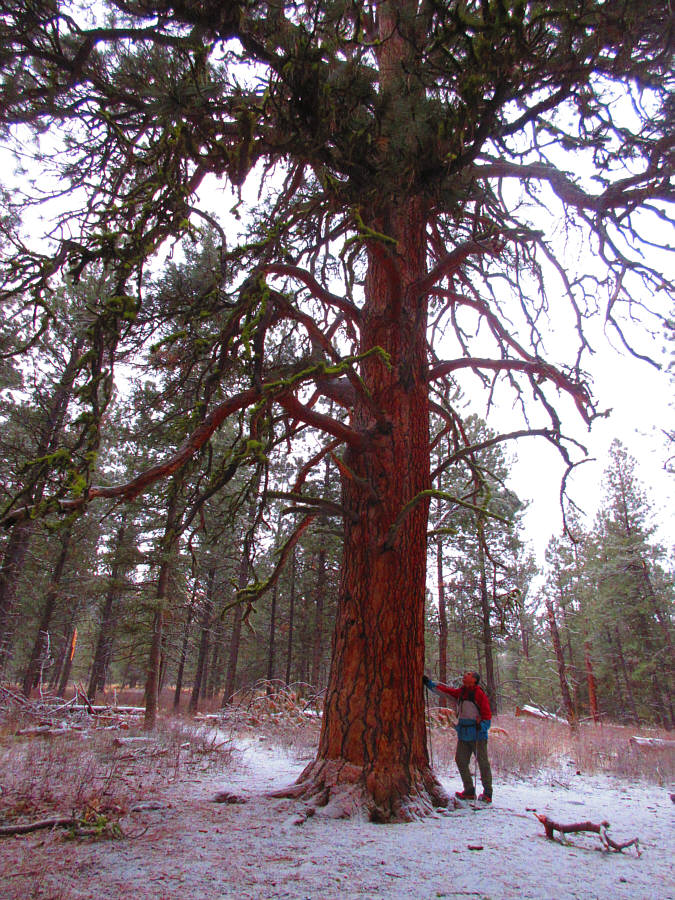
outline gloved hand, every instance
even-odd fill
[[[427,689],[434,692],[436,688],[436,684],[424,674],[423,677],[423,684]]]
[[[482,720],[479,725],[478,729],[477,740],[488,740],[488,732],[491,726],[491,720],[487,720]]]

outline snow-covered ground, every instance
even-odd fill
[[[535,780],[496,779],[494,807],[478,811],[468,808],[412,824],[382,826],[359,821],[336,821],[317,814],[299,826],[298,804],[265,796],[265,792],[291,783],[307,762],[262,741],[241,741],[232,766],[220,774],[174,786],[163,798],[163,808],[138,812],[122,823],[130,838],[117,842],[69,844],[56,836],[33,835],[0,844],[5,897],[62,900],[149,898],[153,900],[214,900],[221,898],[304,898],[322,900],[337,898],[505,898],[635,900],[675,898],[673,867],[673,805],[668,788],[607,778],[551,772]],[[534,810],[562,823],[610,820],[610,837],[619,842],[638,836],[642,853],[638,858],[634,846],[619,853],[603,853],[597,834],[573,834],[567,845],[546,839]],[[213,803],[218,791],[228,791],[247,798],[246,804]],[[450,793],[458,787],[458,778],[441,779]]]

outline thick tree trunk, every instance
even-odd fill
[[[358,397],[351,425],[364,437],[361,445],[350,445],[345,454],[342,477],[345,514],[344,548],[333,655],[318,755],[301,776],[291,795],[311,797],[328,806],[333,815],[348,815],[355,809],[364,809],[373,821],[410,820],[429,812],[434,805],[447,805],[448,799],[430,768],[426,742],[422,681],[424,657],[424,611],[428,507],[429,473],[429,426],[426,345],[426,302],[411,286],[425,272],[425,222],[421,204],[409,199],[402,208],[390,210],[367,225],[396,239],[395,247],[374,240],[369,255],[362,328],[362,352],[378,347],[387,353],[387,361],[375,353],[363,363],[362,376],[375,405],[383,414],[377,417],[365,396]]]

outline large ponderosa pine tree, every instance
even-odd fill
[[[31,328],[50,312],[50,290],[62,271],[77,279],[89,268],[102,268],[114,289],[93,304],[87,353],[88,387],[79,392],[81,433],[68,468],[60,457],[61,488],[40,510],[73,509],[98,497],[129,497],[185,465],[228,417],[239,416],[253,456],[275,435],[313,431],[321,443],[314,464],[330,453],[341,470],[344,549],[333,658],[318,754],[293,791],[342,811],[365,807],[373,820],[411,819],[447,801],[428,763],[421,684],[428,505],[430,496],[430,405],[455,437],[454,463],[472,460],[458,409],[440,402],[443,382],[467,379],[500,395],[506,387],[549,418],[513,431],[535,430],[564,450],[556,404],[570,397],[587,422],[596,414],[582,367],[585,317],[603,302],[607,319],[627,343],[621,309],[652,293],[655,305],[669,286],[641,252],[647,245],[664,244],[665,202],[672,198],[671,8],[666,1],[541,3],[522,0],[396,0],[292,2],[248,0],[104,0],[99,4],[30,0],[1,4],[2,128],[26,159],[32,131],[42,178],[38,188],[60,197],[51,245],[28,245],[12,232],[3,291],[9,310]],[[223,388],[175,455],[126,485],[98,487],[90,481],[117,352],[142,317],[147,262],[166,243],[192,234],[205,221],[222,231],[221,265],[192,311],[204,321],[204,352],[217,355]],[[251,182],[261,190],[247,236],[239,245],[217,206],[217,179],[238,189]],[[549,314],[578,339],[567,360],[545,353]],[[230,309],[227,328],[214,333],[209,324],[215,309]],[[3,517],[9,528],[32,511],[18,504]],[[291,335],[298,354],[284,361],[282,350]],[[16,203],[28,202],[27,180],[17,188]],[[303,471],[292,494],[302,508]],[[317,514],[315,497],[300,530]],[[25,316],[32,301],[39,315]]]

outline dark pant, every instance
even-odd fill
[[[472,754],[475,753],[478,763],[483,790],[488,796],[492,797],[492,774],[487,752],[487,740],[478,740],[474,742],[468,742],[458,739],[455,760],[462,779],[464,790],[470,793],[474,793],[474,785],[470,770],[470,762]]]

